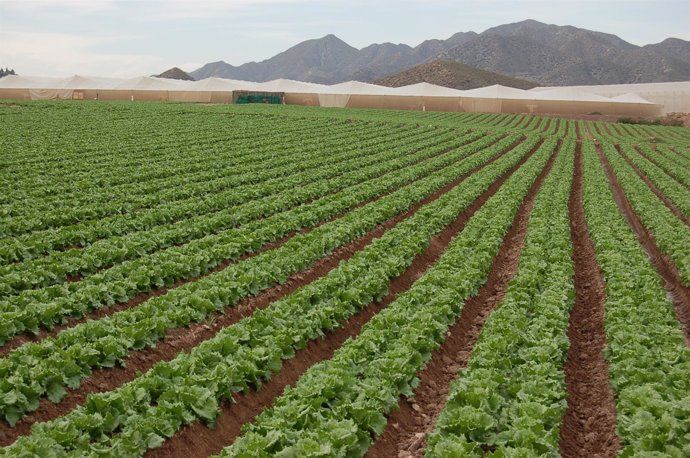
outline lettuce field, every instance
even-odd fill
[[[377,457],[690,456],[690,129],[508,114],[407,112],[299,107],[100,102],[3,102],[0,113],[0,457],[69,456]]]

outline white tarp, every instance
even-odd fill
[[[630,93],[625,94],[610,98],[613,101],[631,103],[651,104],[651,102],[643,98],[636,94]]]
[[[527,91],[520,89],[513,88],[500,85],[499,84],[486,87],[463,91],[463,97],[494,99],[530,100],[533,98],[533,94],[531,94]]]
[[[213,101],[226,102],[232,98],[232,92],[242,90],[285,93],[288,103],[334,107],[417,109],[431,109],[451,111],[523,112],[572,114],[593,112],[649,115],[659,111],[659,104],[664,104],[664,111],[690,111],[690,82],[602,86],[582,86],[537,88],[529,91],[498,85],[464,91],[457,90],[427,83],[420,83],[397,88],[392,88],[356,81],[327,85],[280,79],[262,83],[214,78],[194,82],[145,76],[125,80],[121,79],[75,75],[67,78],[57,78],[22,76],[10,76],[0,79],[0,90],[5,90],[4,97],[57,98],[70,98],[74,90],[74,98],[90,97],[94,95],[82,94],[79,90],[104,90],[95,97],[109,99],[196,101]]]
[[[663,105],[663,113],[678,112],[690,112],[690,81],[678,82],[642,83],[628,84],[573,86],[568,87],[604,97],[616,97],[628,94],[634,94],[652,103]],[[538,87],[530,90],[531,91],[540,92],[555,89],[552,87]]]
[[[536,92],[524,91],[531,98],[535,100],[548,100],[567,101],[590,102],[607,102],[612,101],[608,98],[587,92],[576,88],[568,87],[559,87]]]
[[[336,94],[365,95],[396,95],[395,91],[393,88],[355,81],[349,81],[345,82],[323,87],[323,93]]]
[[[254,87],[253,90],[267,92],[281,92],[304,93],[319,93],[325,90],[329,86],[313,83],[309,83],[287,79],[278,79],[260,83],[253,83]]]
[[[395,88],[390,91],[396,93],[397,95],[416,96],[459,97],[465,95],[466,91],[459,90],[445,87],[424,82],[414,84]]]
[[[235,80],[212,77],[201,80],[192,82],[190,82],[185,88],[185,90],[198,91],[224,91],[247,90],[253,89],[256,85],[256,83],[239,80]]]
[[[20,89],[43,88],[60,88],[64,78],[27,76],[17,75],[10,75],[0,79],[0,88],[15,88]]]
[[[190,85],[192,82],[152,77],[142,76],[136,78],[128,79],[123,81],[114,87],[114,89],[139,90],[186,90],[186,86]]]

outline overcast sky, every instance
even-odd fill
[[[356,48],[387,41],[415,45],[428,38],[445,38],[459,31],[480,31],[493,26],[529,18],[560,25],[570,25],[613,33],[630,42],[639,45],[658,42],[670,36],[690,40],[690,0],[588,0],[514,1],[500,0],[468,1],[438,0],[227,0],[110,1],[94,0],[0,0],[0,67],[8,66],[25,75],[65,76],[73,74],[118,76],[124,77],[158,73],[174,65],[190,71],[208,62],[222,60],[237,65],[248,61],[265,59],[301,41],[333,33]]]

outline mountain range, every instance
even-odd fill
[[[569,85],[653,82],[690,80],[690,42],[671,37],[659,43],[636,46],[614,35],[575,27],[545,24],[534,20],[525,21],[493,27],[482,32],[459,32],[447,39],[429,39],[414,47],[391,43],[373,44],[361,49],[353,47],[333,35],[302,42],[266,60],[234,66],[222,61],[207,64],[189,74],[197,80],[212,76],[261,82],[279,78],[330,84],[350,80],[371,82],[431,60],[444,60],[458,62],[480,69],[534,81],[542,85]]]

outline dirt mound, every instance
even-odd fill
[[[195,81],[194,78],[184,71],[177,67],[174,67],[158,75],[155,76],[159,78],[175,79],[180,80]]]
[[[685,127],[690,127],[690,113],[675,112],[673,113],[669,113],[665,116],[661,118],[661,124],[666,125],[677,125],[681,123]]]
[[[457,89],[466,90],[498,84],[523,89],[529,89],[538,85],[533,82],[471,67],[461,63],[443,60],[433,60],[375,81],[376,84],[392,87],[397,87],[424,82]]]

